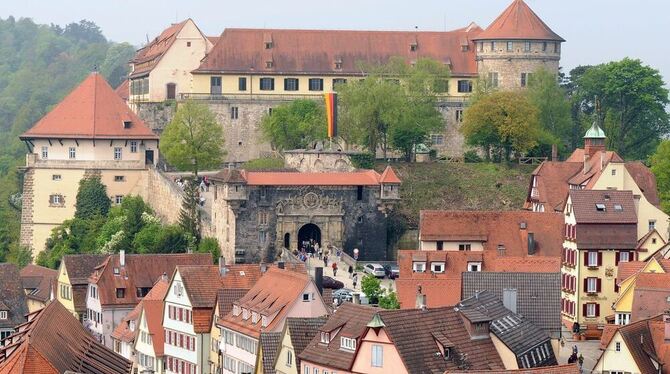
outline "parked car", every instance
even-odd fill
[[[342,289],[344,286],[343,282],[337,280],[329,276],[323,276],[323,287],[326,288],[337,290]]]
[[[381,264],[373,263],[369,263],[364,266],[364,272],[372,275],[379,278],[383,278],[385,275],[385,271]]]
[[[340,304],[346,301],[352,301],[353,297],[353,290],[346,288],[342,288],[335,291],[333,291],[332,295],[333,299],[337,299],[338,300],[338,304]]]
[[[389,279],[395,279],[399,277],[399,269],[398,265],[392,264],[388,264],[384,266],[385,274]]]

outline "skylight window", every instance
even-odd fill
[[[606,211],[606,207],[605,204],[599,203],[597,203],[595,204],[597,211],[601,212],[605,212]]]
[[[618,212],[624,211],[623,210],[623,209],[622,205],[618,204],[615,204],[614,206],[614,210]]]

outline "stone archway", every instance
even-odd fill
[[[321,246],[321,232],[320,228],[316,225],[312,223],[309,223],[304,225],[299,229],[298,234],[298,244],[300,248],[303,242],[313,241]]]

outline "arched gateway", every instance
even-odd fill
[[[298,234],[298,243],[301,248],[304,243],[310,242],[318,243],[320,247],[322,245],[321,240],[321,231],[318,226],[312,223],[309,223],[304,225],[299,229]]]

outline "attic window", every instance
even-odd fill
[[[606,207],[605,204],[599,203],[597,203],[595,204],[597,211],[601,212],[605,212],[606,211]]]
[[[4,311],[0,311],[0,320],[7,320],[8,318],[8,312],[3,310]]]
[[[267,316],[263,316],[262,315],[261,320],[262,327],[267,327],[269,323],[268,317]]]
[[[233,308],[233,315],[235,316],[239,316],[240,312],[240,307],[238,305],[234,305]]]
[[[320,342],[324,344],[329,344],[330,338],[330,333],[326,332],[321,332],[320,337]]]
[[[622,212],[623,210],[623,209],[622,205],[618,204],[615,204],[614,206],[614,210],[617,212]]]
[[[123,127],[124,129],[128,129],[131,128],[132,122],[130,121],[123,121]]]
[[[116,275],[119,275],[120,272],[118,267],[114,267],[113,269],[113,273]]]
[[[411,43],[410,46],[410,51],[413,52],[417,51],[418,47],[418,44],[416,43]]]
[[[469,45],[467,44],[465,44],[461,46],[462,52],[466,52],[469,51]]]
[[[341,348],[346,350],[355,351],[356,347],[356,339],[352,338],[345,337],[341,337]]]
[[[337,70],[341,70],[342,68],[342,61],[340,60],[336,60],[334,63],[334,68]]]
[[[242,312],[242,316],[244,320],[247,320],[249,317],[249,310],[245,308],[243,308]]]
[[[266,42],[265,43],[265,49],[272,49],[273,47],[273,43],[272,41],[268,41]]]
[[[266,61],[266,68],[272,68],[273,66],[273,61],[269,60],[271,61]]]

